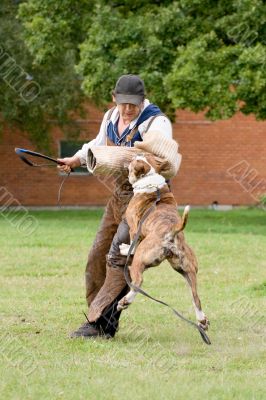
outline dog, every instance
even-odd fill
[[[143,281],[143,272],[148,268],[158,266],[162,261],[167,260],[175,271],[179,272],[186,280],[191,290],[193,303],[198,324],[206,331],[208,328],[209,322],[201,307],[201,303],[197,291],[197,281],[196,277],[198,269],[198,265],[196,257],[193,251],[185,241],[183,230],[187,222],[189,210],[189,205],[185,209],[181,219],[178,214],[176,202],[173,195],[170,191],[165,179],[160,173],[164,166],[158,159],[151,154],[145,153],[135,157],[128,166],[129,174],[129,181],[133,187],[134,195],[130,201],[125,215],[129,228],[130,238],[132,242],[137,232],[141,218],[144,214],[154,203],[157,197],[157,189],[160,189],[160,200],[156,206],[142,223],[139,243],[136,248],[132,263],[129,268],[131,280],[133,285],[140,288]],[[127,308],[133,301],[137,293],[133,288],[118,303],[117,309],[120,310]],[[128,255],[130,245],[124,243],[120,245],[120,253],[123,255]]]

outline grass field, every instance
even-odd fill
[[[1,214],[0,224],[1,278],[0,307],[1,326],[0,337],[0,399],[131,399],[137,400],[186,399],[266,399],[265,377],[266,373],[265,359],[266,339],[265,323],[266,247],[266,211],[250,209],[225,212],[192,210],[186,232],[187,241],[195,250],[199,260],[200,270],[198,275],[199,291],[204,310],[211,322],[209,333],[212,342],[211,346],[205,346],[196,330],[179,320],[167,309],[138,295],[134,304],[122,314],[119,332],[114,340],[69,340],[68,333],[78,327],[84,320],[82,313],[86,308],[84,297],[84,269],[88,250],[94,237],[102,211],[47,211],[30,213],[36,220],[36,230],[30,235],[25,234],[19,224],[24,214]],[[170,303],[186,316],[195,319],[189,291],[182,277],[174,272],[166,263],[145,273],[143,287],[151,294]]]

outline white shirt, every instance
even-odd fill
[[[168,118],[162,115],[160,115],[154,119],[149,128],[147,132],[145,131],[152,116],[139,125],[138,130],[141,136],[144,132],[147,136],[149,131],[159,131],[163,133],[168,138],[172,138],[172,126]],[[82,147],[75,155],[79,157],[81,165],[86,165],[86,161],[88,150],[93,146],[101,146],[106,145],[106,140],[107,136],[106,131],[107,125],[106,127],[107,118],[109,110],[105,113],[101,125],[100,130],[96,138],[85,144]],[[116,107],[113,112],[110,119],[114,125],[119,117],[118,107]],[[134,127],[140,115],[138,115],[137,118],[132,121],[129,126],[130,129]],[[150,104],[149,100],[145,98],[144,103],[144,107],[142,111]]]

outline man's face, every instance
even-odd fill
[[[117,105],[119,113],[122,118],[123,119],[131,122],[132,121],[136,118],[137,118],[143,108],[143,103],[139,104],[141,105],[137,105],[126,103],[117,104]]]

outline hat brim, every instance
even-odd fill
[[[115,100],[117,104],[124,104],[122,103],[133,104],[139,106],[143,101],[144,100],[143,96],[135,95],[119,94],[115,94]]]

